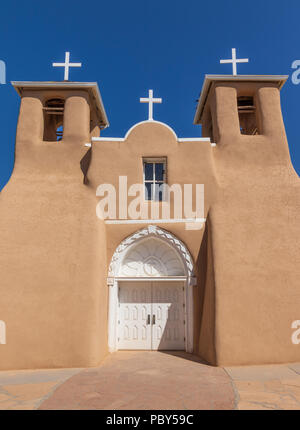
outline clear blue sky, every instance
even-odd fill
[[[250,58],[250,63],[238,65],[238,74],[292,74],[291,63],[300,58],[299,28],[300,0],[288,0],[284,2],[276,0],[216,0],[212,2],[200,0],[122,0],[64,1],[52,0],[48,2],[28,0],[2,2],[0,16],[0,58],[7,64],[7,85],[0,85],[0,127],[1,131],[0,154],[0,189],[8,181],[13,167],[14,157],[15,132],[19,106],[19,97],[9,82],[13,80],[38,81],[63,80],[63,68],[52,68],[52,61],[63,62],[65,51],[71,51],[71,61],[84,63],[81,69],[70,69],[70,81],[97,81],[111,126],[101,134],[116,137],[123,136],[132,125],[147,118],[147,104],[139,104],[139,97],[147,96],[148,89],[152,87],[155,96],[163,98],[163,104],[154,106],[154,118],[170,125],[180,137],[200,136],[201,128],[193,125],[196,102],[205,74],[231,74],[231,65],[218,63],[221,58],[231,58],[231,48],[236,47],[238,58]],[[300,85],[294,85],[290,78],[282,91],[282,106],[293,164],[299,175],[300,171],[300,144],[299,133],[300,111]]]

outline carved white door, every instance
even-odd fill
[[[148,282],[150,281],[138,282],[122,282],[119,286],[119,306],[118,329],[118,349],[178,350],[185,350],[185,334],[184,289],[182,282],[164,281]]]
[[[118,343],[119,349],[151,349],[151,283],[147,282],[123,282],[119,284],[119,306],[118,329]]]

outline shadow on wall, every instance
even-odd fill
[[[205,223],[205,228],[197,259],[195,266],[196,275],[197,279],[197,286],[194,291],[195,297],[194,303],[195,309],[194,308],[195,315],[198,315],[197,319],[198,325],[196,333],[199,332],[196,341],[196,351],[199,347],[199,335],[201,331],[203,312],[205,292],[207,273],[207,266],[208,258],[207,254],[208,250],[208,222]]]
[[[196,319],[195,324],[195,337],[194,352],[202,357],[211,364],[216,364],[215,337],[215,289],[212,246],[211,233],[211,228],[210,219],[208,214],[202,241],[200,247],[195,267],[197,279],[197,286],[194,290],[194,314]]]

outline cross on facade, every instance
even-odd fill
[[[150,89],[149,92],[149,97],[147,98],[140,98],[140,102],[143,103],[149,103],[149,109],[148,120],[151,121],[153,120],[153,103],[162,103],[162,99],[160,98],[153,98],[153,90]]]
[[[81,67],[82,65],[82,63],[70,63],[70,52],[65,52],[65,63],[52,63],[52,66],[55,67],[64,67],[64,80],[67,81],[69,80],[69,68],[72,67]]]
[[[220,60],[220,63],[232,63],[233,73],[233,75],[237,75],[237,63],[245,63],[249,62],[249,59],[237,59],[236,56],[236,49],[234,48],[232,48],[232,59]]]

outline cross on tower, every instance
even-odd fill
[[[81,67],[82,65],[82,63],[70,63],[70,52],[65,52],[65,63],[52,63],[52,66],[55,67],[64,67],[64,80],[67,81],[69,80],[69,68],[72,67]]]
[[[232,48],[232,59],[220,60],[220,63],[232,63],[233,73],[233,75],[237,75],[237,63],[245,63],[249,62],[249,59],[237,59],[236,56],[236,49],[234,48]]]
[[[160,98],[153,98],[153,90],[150,89],[149,92],[149,97],[147,98],[140,98],[140,102],[143,103],[149,103],[149,109],[148,120],[151,121],[153,120],[153,103],[162,103],[162,99]]]

